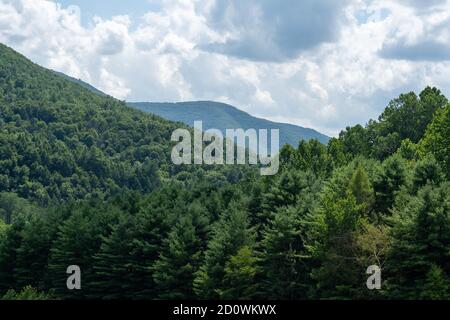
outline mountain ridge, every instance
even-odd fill
[[[231,105],[225,103],[210,101],[190,101],[188,102],[177,102],[173,103],[167,102],[162,103],[154,102],[126,102],[129,106],[143,111],[152,113],[168,120],[182,122],[190,126],[193,126],[194,121],[203,121],[203,129],[220,129],[223,133],[227,129],[235,129],[239,128],[246,129],[280,129],[280,147],[288,143],[296,148],[301,140],[306,140],[317,139],[322,143],[326,144],[330,138],[323,134],[313,129],[305,128],[291,124],[274,122],[263,118],[256,117]]]
[[[307,140],[316,139],[324,144],[328,143],[330,138],[316,130],[292,124],[272,121],[264,118],[254,116],[249,113],[242,110],[235,106],[225,103],[208,100],[200,100],[196,101],[170,102],[163,102],[125,101],[129,107],[153,114],[170,121],[181,122],[189,126],[193,127],[194,121],[203,120],[203,129],[220,129],[224,134],[226,129],[236,129],[240,128],[245,129],[280,129],[280,147],[287,143],[296,148],[301,140]],[[108,95],[94,86],[80,79],[72,77],[60,72],[51,70],[56,74],[65,78],[65,79],[78,84],[96,94],[106,97]],[[183,110],[182,106],[191,108],[189,110]],[[205,109],[213,114],[205,113]],[[176,112],[172,112],[174,108],[177,108]]]

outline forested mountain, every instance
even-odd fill
[[[203,129],[218,129],[222,131],[225,136],[225,129],[230,129],[241,128],[246,130],[251,128],[256,129],[280,129],[280,147],[286,144],[297,147],[300,140],[308,140],[315,139],[326,144],[330,138],[314,130],[301,127],[289,124],[272,122],[267,120],[254,117],[230,105],[226,104],[209,101],[198,101],[196,102],[168,103],[144,103],[140,102],[127,104],[131,107],[160,116],[165,119],[182,122],[192,127],[195,121],[199,120],[203,121]]]
[[[226,129],[266,129],[280,129],[280,148],[287,143],[297,148],[299,141],[315,139],[325,144],[329,141],[329,137],[314,130],[290,124],[273,122],[265,119],[257,118],[230,105],[211,101],[194,101],[192,102],[168,103],[146,102],[127,102],[127,105],[135,109],[156,115],[170,121],[180,122],[192,127],[194,126],[194,121],[203,121],[203,130],[214,129],[220,129],[225,137]],[[106,94],[89,84],[79,79],[74,78],[58,72],[54,72],[72,82],[80,85],[96,94],[107,96]]]
[[[9,299],[450,299],[450,143],[449,124],[450,104],[438,89],[426,87],[420,94],[406,93],[391,101],[378,120],[348,128],[325,145],[316,140],[298,142],[298,147],[284,146],[280,152],[280,172],[274,176],[259,176],[244,166],[203,167],[199,166],[174,167],[168,158],[170,132],[179,125],[129,108],[119,101],[96,94],[77,84],[37,66],[8,48],[0,45],[0,296]],[[81,290],[69,290],[66,284],[69,265],[80,266],[82,279]],[[381,267],[382,281],[380,290],[369,290],[366,284],[368,266]]]
[[[145,193],[149,192],[159,185],[161,180],[169,178],[183,171],[194,171],[189,167],[174,167],[169,159],[172,146],[170,139],[172,132],[181,125],[127,107],[124,103],[102,94],[97,94],[85,85],[81,85],[64,76],[38,66],[7,47],[0,44],[0,191],[16,192],[21,197],[38,200],[42,204],[63,200],[97,198],[107,198],[127,190],[134,190]]]

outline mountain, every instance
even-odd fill
[[[272,122],[268,120],[254,117],[247,113],[227,104],[209,101],[199,101],[195,102],[167,103],[155,103],[137,102],[133,103],[129,102],[128,105],[134,108],[157,115],[168,120],[182,122],[193,127],[194,121],[203,120],[203,129],[205,130],[213,128],[221,130],[224,134],[226,129],[234,129],[241,128],[246,130],[251,128],[256,129],[280,129],[280,147],[287,144],[297,147],[300,140],[307,140],[316,139],[325,144],[326,144],[330,138],[314,130],[301,127],[289,124]]]
[[[129,190],[147,193],[160,185],[160,181],[174,178],[181,173],[184,180],[199,170],[207,171],[207,167],[173,165],[170,155],[173,144],[170,140],[172,132],[183,125],[165,120],[157,116],[139,111],[129,107],[125,103],[95,91],[90,86],[84,85],[74,79],[39,66],[8,47],[0,44],[0,192],[8,192],[15,193],[21,197],[35,200],[42,204],[81,199],[106,199]],[[224,171],[232,169],[220,168]]]
[[[236,129],[241,128],[246,130],[252,128],[257,130],[262,129],[280,129],[280,147],[286,144],[297,147],[300,140],[310,140],[315,139],[324,144],[328,144],[329,137],[315,130],[290,124],[273,122],[265,119],[255,117],[233,106],[222,103],[210,101],[193,101],[191,102],[168,103],[148,102],[127,102],[127,105],[135,109],[154,114],[170,121],[181,122],[189,126],[193,127],[194,121],[203,120],[203,130],[214,129],[218,129],[222,131],[225,136],[225,129]],[[74,78],[59,72],[53,71],[56,74],[91,91],[96,94],[106,97],[108,95],[91,85],[79,79]]]

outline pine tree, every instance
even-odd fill
[[[22,240],[21,233],[23,229],[25,224],[25,220],[20,216],[14,223],[7,228],[2,240],[0,243],[0,294],[5,293],[10,289],[19,289],[16,283],[14,276],[14,270],[16,266],[17,261],[17,248],[19,248]]]
[[[377,178],[374,184],[375,194],[376,195],[375,208],[376,212],[383,214],[388,214],[390,209],[393,207],[395,201],[395,197],[402,187],[407,185],[407,176],[405,160],[398,155],[394,155],[386,160],[383,164],[383,172]]]
[[[446,276],[443,272],[441,268],[433,264],[427,274],[423,290],[421,294],[421,299],[432,300],[450,300],[450,284]]]
[[[50,249],[49,266],[49,277],[54,291],[58,298],[71,299],[81,299],[91,297],[96,297],[93,284],[97,280],[93,268],[94,262],[94,256],[100,249],[103,237],[108,236],[111,232],[111,227],[117,223],[118,219],[122,212],[116,208],[111,206],[93,206],[74,208],[69,218],[60,226],[57,238]],[[80,266],[81,272],[82,290],[77,290],[69,291],[66,285],[67,277],[67,268],[72,265]]]
[[[308,279],[307,254],[304,241],[305,233],[302,223],[302,214],[300,209],[295,207],[290,207],[278,211],[264,232],[263,240],[261,245],[262,251],[262,259],[261,263],[263,271],[264,286],[263,287],[264,297],[270,299],[297,299],[306,298],[307,292]]]
[[[374,191],[370,182],[367,174],[364,167],[359,163],[352,177],[348,188],[351,193],[355,198],[357,204],[363,206],[366,214],[370,212],[372,208],[374,200]]]
[[[39,290],[48,290],[47,272],[48,258],[51,244],[47,224],[43,217],[36,214],[32,214],[27,217],[27,223],[21,233],[21,244],[17,249],[16,264],[14,271],[14,275],[16,283],[19,288],[23,288],[27,286],[31,286]]]
[[[133,255],[134,247],[135,230],[136,230],[134,217],[125,214],[120,217],[119,223],[112,228],[112,232],[108,237],[104,237],[99,251],[93,258],[93,269],[95,276],[95,281],[92,282],[94,297],[104,299],[131,299],[135,297],[135,294],[139,287],[147,279],[143,278],[136,278],[137,274],[135,272],[138,258]]]
[[[232,204],[228,210],[221,215],[220,219],[214,227],[212,233],[212,237],[208,244],[204,261],[194,281],[194,286],[196,294],[201,298],[208,299],[221,298],[220,294],[224,288],[225,266],[232,256],[237,254],[240,249],[245,246],[252,246],[254,242],[254,232],[249,227],[248,217],[246,212],[239,208],[239,204]]]
[[[231,256],[224,269],[224,273],[223,286],[219,293],[221,299],[230,300],[250,300],[254,298],[258,291],[258,287],[256,280],[259,272],[258,261],[259,261],[253,248],[244,245],[235,255]]]
[[[438,185],[445,180],[442,170],[439,164],[431,154],[422,160],[418,162],[414,170],[413,175],[413,191],[416,192],[422,187],[429,183],[436,185]]]
[[[404,203],[401,207],[395,208],[392,220],[393,227],[391,232],[392,242],[388,255],[386,270],[390,297],[404,299],[418,299],[423,290],[427,275],[432,265],[440,267],[445,274],[449,274],[450,258],[450,253],[448,249],[450,245],[450,192],[450,187],[448,183],[444,183],[439,187],[428,185],[421,189],[416,196],[411,196],[409,201]]]
[[[160,258],[156,262],[153,267],[153,278],[156,285],[159,299],[194,299],[193,282],[195,275],[199,267],[201,255],[201,240],[198,234],[199,231],[194,224],[193,217],[189,214],[181,218],[169,234],[164,243]]]

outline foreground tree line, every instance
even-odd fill
[[[300,142],[297,149],[286,145],[280,152],[281,173],[272,177],[261,177],[249,171],[233,173],[234,179],[220,171],[182,173],[175,179],[167,179],[149,192],[138,188],[116,196],[64,201],[45,205],[34,198],[7,192],[0,194],[0,272],[0,293],[6,299],[119,299],[450,299],[450,131],[450,104],[436,88],[427,88],[419,96],[409,92],[392,101],[377,121],[372,121],[366,126],[348,128],[326,146],[316,141]],[[82,273],[82,290],[69,291],[66,286],[68,265],[79,265]],[[382,269],[382,285],[380,290],[368,290],[366,269],[373,264]]]

